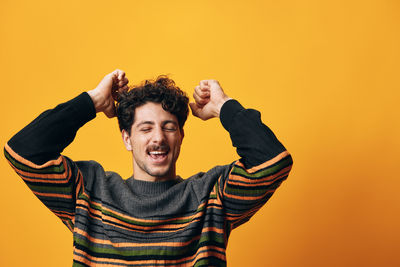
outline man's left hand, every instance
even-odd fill
[[[218,81],[214,80],[202,80],[198,86],[196,86],[193,95],[195,102],[189,103],[193,115],[203,120],[207,120],[215,117],[219,117],[221,107],[227,100],[231,99],[225,94]]]

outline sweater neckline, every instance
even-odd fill
[[[153,195],[160,194],[166,191],[170,188],[179,183],[183,181],[183,179],[179,176],[172,180],[160,181],[156,181],[154,182],[135,179],[132,175],[131,177],[126,180],[127,185],[128,185],[133,192],[138,195]]]

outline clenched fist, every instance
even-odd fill
[[[224,92],[219,84],[219,82],[215,80],[202,80],[198,86],[196,86],[193,95],[195,102],[189,104],[193,115],[203,120],[207,120],[215,117],[219,117],[221,107],[227,100],[231,99]]]
[[[107,117],[110,118],[116,116],[115,105],[116,98],[117,92],[125,91],[129,89],[127,85],[129,81],[125,76],[125,72],[121,70],[117,69],[111,73],[107,74],[97,86],[95,89],[88,91],[89,96],[91,97],[97,112],[104,112]]]

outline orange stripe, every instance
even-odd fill
[[[175,229],[179,229],[184,228],[191,224],[194,220],[199,218],[199,217],[203,216],[204,211],[196,213],[190,221],[186,223],[182,224],[159,225],[153,226],[139,226],[128,223],[115,218],[104,214],[100,210],[94,209],[87,205],[85,205],[86,202],[81,204],[86,208],[80,207],[76,207],[82,209],[86,209],[90,216],[95,219],[100,219],[90,214],[97,215],[102,218],[102,222],[106,224],[128,230],[157,230],[157,232],[171,233],[171,230],[166,231],[162,231],[162,229],[169,228]],[[205,228],[205,229],[219,233],[223,233],[223,230],[218,228]],[[103,220],[104,219],[115,223],[124,225],[126,227],[117,226]],[[151,222],[155,222],[154,220]]]
[[[183,217],[179,217],[162,220],[149,220],[137,218],[125,215],[114,211],[108,208],[104,207],[101,207],[105,210],[111,212],[129,220],[135,220],[139,222],[153,222],[162,223],[179,220],[193,219],[195,216],[196,215],[191,215]],[[205,205],[205,203],[201,203],[198,208],[200,208]],[[196,213],[197,214],[200,212]],[[196,217],[198,217],[197,215]]]
[[[209,232],[214,232],[222,234],[224,233],[224,230],[216,227],[206,227],[202,229],[202,233]]]
[[[109,221],[126,226],[128,228],[123,228],[128,230],[132,230],[132,228],[136,230],[159,230],[156,232],[171,232],[171,230],[166,231],[162,231],[162,229],[169,228],[175,229],[179,229],[186,227],[191,224],[195,220],[204,215],[204,209],[202,212],[198,212],[192,216],[188,217],[181,217],[184,218],[190,218],[189,222],[177,224],[165,224],[153,226],[142,226],[134,225],[128,222],[122,221],[120,219],[107,215],[96,209],[91,208],[90,205],[88,206],[86,201],[82,201],[78,200],[78,202],[87,208],[91,213],[99,216],[103,219],[107,219]],[[155,220],[140,220],[143,221],[157,223],[161,223],[165,222],[178,220],[180,218],[171,218],[173,219],[159,220],[161,221]],[[215,202],[219,204],[217,201],[208,201],[211,203]],[[218,209],[222,209],[222,207],[215,207]],[[112,224],[109,223],[109,225],[114,225]],[[123,217],[128,217],[127,215]],[[107,222],[102,222],[105,223]]]
[[[161,264],[178,264],[181,266],[193,266],[193,263],[201,258],[205,258],[209,256],[213,256],[218,258],[226,262],[226,258],[225,256],[213,251],[208,251],[197,253],[193,256],[188,257],[176,260],[145,260],[131,261],[116,259],[104,258],[100,258],[89,255],[85,252],[76,248],[73,249],[78,253],[83,254],[90,259],[87,259],[74,253],[74,259],[85,263],[86,264],[90,265],[93,263],[97,266],[111,266],[108,264],[112,263],[129,265],[127,264],[154,264],[152,265]],[[205,248],[220,250],[222,250],[217,247],[213,246],[203,247],[201,248],[207,249]],[[95,261],[102,261],[107,263],[102,264],[92,262]],[[186,263],[181,263],[188,260],[190,261]],[[225,250],[220,251],[225,253]],[[174,265],[177,266],[179,265]]]
[[[67,228],[72,232],[73,232],[73,230],[71,226],[67,223],[66,224]]]
[[[255,206],[249,210],[242,214],[238,214],[226,213],[226,219],[231,221],[236,220],[238,220],[242,218],[247,217],[251,215],[253,215],[266,203],[259,203],[259,204]]]
[[[75,213],[74,212],[62,211],[54,211],[57,212],[61,215],[66,214],[66,216],[74,216]]]
[[[44,168],[48,166],[54,165],[58,165],[60,164],[62,160],[62,156],[61,156],[54,160],[49,161],[41,165],[38,165],[20,156],[20,155],[13,151],[13,150],[6,142],[5,147],[6,151],[15,159],[21,163],[28,166],[32,168],[40,169]]]
[[[153,220],[137,218],[130,216],[126,215],[103,206],[99,202],[93,201],[89,201],[92,203],[98,206],[100,206],[101,209],[109,212],[119,216],[128,220],[132,220],[145,223],[150,222],[150,223],[154,222],[163,223],[171,221],[181,220],[190,219],[195,215],[191,215],[183,217],[176,217],[168,219],[162,220]],[[78,199],[78,203],[83,205],[86,206],[87,201],[83,199]],[[206,203],[204,202],[198,206],[198,209],[202,208]],[[85,192],[84,194],[87,198],[91,199],[90,198]]]
[[[189,224],[194,222],[193,221],[198,218],[195,218],[189,222],[184,224],[174,225],[149,226],[139,226],[131,224],[128,223],[114,218],[104,214],[97,210],[87,206],[88,205],[84,205],[86,209],[89,209],[86,211],[90,211],[89,216],[90,216],[95,219],[99,219],[98,217],[94,217],[92,214],[100,216],[102,220],[102,223],[115,227],[116,227],[130,231],[145,232],[147,232],[144,230],[155,230],[160,233],[170,233],[173,231],[165,230],[167,231],[160,230],[162,229],[168,226],[169,226],[174,229],[181,230],[180,228],[185,227]],[[105,222],[103,219],[111,220],[115,223],[121,224],[125,226],[118,225],[118,226],[114,224],[109,222]],[[81,207],[76,207],[79,208],[84,209]],[[200,216],[195,216],[197,217],[201,216],[199,215]]]
[[[44,196],[49,197],[57,197],[67,199],[72,199],[72,195],[68,195],[53,193],[47,193],[39,192],[32,190],[32,192],[36,195]]]
[[[291,154],[288,153],[290,152],[284,151],[272,159],[265,162],[259,165],[253,167],[249,169],[246,169],[243,164],[239,161],[238,161],[234,164],[240,166],[243,168],[249,173],[253,173],[259,170],[267,167],[277,162],[283,158]]]
[[[192,216],[188,222],[184,223],[176,224],[161,224],[161,222],[160,222],[156,220],[152,221],[155,223],[160,223],[161,225],[151,226],[144,226],[132,225],[131,223],[125,222],[113,217],[108,215],[102,214],[103,216],[101,217],[105,218],[110,221],[117,223],[122,224],[128,227],[137,229],[148,230],[162,229],[169,228],[176,229],[180,228],[185,227],[191,223],[196,219],[202,215],[202,211]]]
[[[194,237],[190,240],[185,242],[169,242],[147,243],[127,243],[129,242],[114,243],[109,240],[107,240],[95,238],[91,236],[86,232],[76,227],[74,232],[79,234],[83,236],[93,243],[98,244],[108,245],[119,248],[134,247],[151,247],[156,246],[171,247],[183,247],[189,244],[195,240],[196,240],[200,239],[200,235]]]
[[[233,195],[226,193],[224,193],[224,196],[229,197],[234,199],[247,200],[249,201],[254,200],[262,199],[267,193],[273,192],[277,189],[272,189],[274,190],[267,190],[263,195],[254,197],[248,196],[241,196]]]
[[[220,201],[217,199],[209,199],[207,202],[207,204],[215,204],[222,205]],[[222,209],[222,207],[221,207],[220,207],[217,206],[212,208],[216,209]]]
[[[277,179],[282,177],[283,176],[288,174],[291,168],[291,166],[285,167],[287,168],[282,169],[277,173],[273,175],[268,176],[264,178],[258,179],[250,178],[246,178],[242,176],[234,175],[230,175],[227,183],[230,184],[235,184],[239,185],[252,187],[256,186],[267,185],[274,183]],[[234,183],[239,181],[243,182],[248,184],[247,185],[242,183]]]
[[[70,219],[71,220],[75,217],[72,215],[68,215],[63,213],[57,212],[53,210],[51,211],[60,218],[63,219],[63,216],[65,219],[65,217]]]
[[[58,181],[53,181],[51,182],[58,183],[64,183],[69,180],[70,176],[71,175],[68,176],[68,167],[64,166],[65,168],[65,172],[61,174],[40,174],[23,171],[17,168],[9,162],[12,167],[17,173],[18,175],[23,176],[28,176],[42,178],[46,178],[61,179]],[[48,180],[34,179],[29,178],[25,177],[21,177],[25,180],[31,181],[34,182],[49,182]]]
[[[80,170],[78,168],[78,172],[75,180],[76,188],[75,196],[77,200],[78,199],[80,191],[82,190],[83,192],[84,188],[83,178]]]

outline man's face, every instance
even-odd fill
[[[127,132],[123,130],[122,135],[126,148],[133,153],[134,177],[135,179],[151,181],[161,180],[174,179],[176,175],[175,165],[180,152],[180,148],[183,137],[183,130],[180,129],[176,116],[164,110],[159,103],[149,102],[135,109],[135,113],[134,122],[131,129],[130,137]]]

